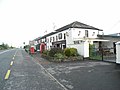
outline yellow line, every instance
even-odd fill
[[[10,72],[12,71],[8,70],[5,76],[5,79],[8,79],[10,75]]]
[[[12,66],[13,65],[13,61],[11,61],[10,65]]]

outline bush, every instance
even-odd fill
[[[77,56],[78,54],[77,49],[75,48],[67,48],[64,50],[64,54],[69,57],[72,56]]]
[[[70,56],[70,48],[66,48],[64,51],[65,56],[71,57]]]
[[[60,59],[64,59],[64,55],[60,53],[56,53],[54,56],[55,58]]]
[[[70,56],[77,56],[78,54],[77,49],[75,48],[70,48]]]
[[[60,48],[52,48],[49,52],[49,56],[54,57],[55,54],[58,53],[63,53],[63,50]]]
[[[49,51],[48,50],[44,50],[42,53],[46,55],[49,55]]]

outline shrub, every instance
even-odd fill
[[[94,47],[95,49],[95,45],[91,45],[90,43],[89,48],[89,53],[90,57],[93,56],[94,51],[95,53]]]
[[[64,54],[69,57],[72,56],[77,56],[78,54],[77,49],[75,48],[67,48],[64,50]]]
[[[49,55],[49,51],[48,50],[44,50],[42,53],[46,55]]]
[[[60,53],[56,53],[54,56],[55,58],[60,59],[64,59],[64,55]]]
[[[60,48],[52,48],[49,52],[49,56],[54,57],[55,54],[58,53],[63,53],[63,50]]]
[[[64,51],[64,54],[69,57],[70,57],[71,53],[70,55],[70,48],[66,48]]]
[[[77,49],[75,48],[70,48],[70,56],[77,56],[78,54]]]

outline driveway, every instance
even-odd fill
[[[33,56],[35,59],[37,61],[50,73],[62,84],[69,90],[120,90],[120,66],[115,64],[115,63],[104,62],[100,61],[93,61],[89,60],[76,62],[71,62],[55,63],[50,62],[42,58],[41,58],[39,54],[37,54]]]

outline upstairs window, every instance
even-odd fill
[[[66,34],[64,32],[64,39],[66,39]]]
[[[80,36],[81,32],[80,30],[78,33],[78,36]]]
[[[59,35],[58,33],[58,38],[61,39],[62,39],[62,33],[60,33]]]
[[[95,34],[95,32],[93,32],[92,36],[96,35]]]
[[[85,37],[88,37],[88,30],[85,30]]]
[[[50,42],[52,42],[52,37],[50,37]]]
[[[49,38],[47,38],[47,42],[49,43]]]
[[[47,39],[45,36],[45,41],[46,43]]]
[[[54,43],[55,39],[53,36],[53,41]]]
[[[58,41],[58,36],[56,34],[56,41]]]
[[[42,39],[41,38],[40,43],[42,43]]]

